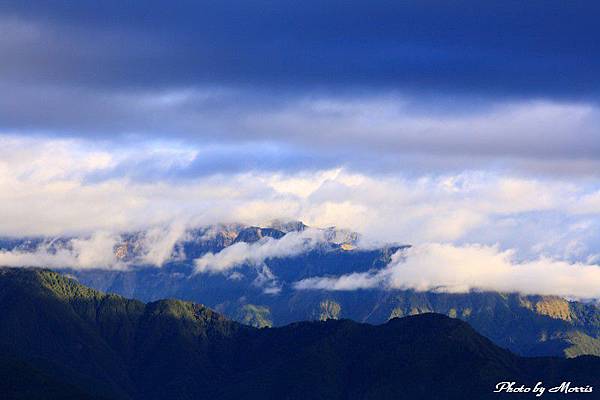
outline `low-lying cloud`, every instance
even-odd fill
[[[88,237],[64,239],[49,239],[41,240],[34,249],[17,248],[6,250],[0,250],[0,266],[21,266],[54,268],[126,270],[133,266],[148,266],[161,267],[165,262],[184,257],[183,250],[177,247],[177,242],[185,235],[185,227],[181,224],[175,223],[168,226],[155,227],[146,231],[137,233],[134,243],[130,243],[122,235],[106,232],[98,232]]]
[[[387,267],[379,271],[367,273],[356,273],[335,277],[315,277],[295,282],[294,287],[299,290],[316,290],[347,291],[376,288],[461,293],[473,290],[509,292],[519,292],[525,294],[552,295],[585,299],[600,298],[600,266],[581,263],[573,263],[541,257],[533,260],[516,260],[513,251],[502,251],[493,246],[471,245],[457,246],[449,244],[428,244],[397,252]]]
[[[309,251],[325,241],[325,232],[322,230],[309,228],[299,232],[291,232],[279,239],[274,239],[270,237],[265,237],[257,242],[252,243],[238,242],[224,249],[217,253],[208,253],[195,260],[195,269],[196,273],[222,273],[242,265],[247,264],[255,266],[260,266],[268,259],[294,256]]]
[[[121,270],[126,269],[126,264],[118,259],[115,254],[114,249],[119,242],[120,238],[114,235],[102,232],[95,234],[89,238],[79,239],[81,238],[71,239],[63,243],[41,242],[34,251],[18,249],[0,251],[0,266],[26,266],[56,268],[66,268],[83,269],[96,268]]]
[[[167,226],[160,226],[149,229],[142,233],[139,242],[141,253],[136,261],[142,264],[147,264],[161,267],[166,262],[173,259],[183,259],[185,255],[182,248],[177,248],[176,245],[186,235],[186,225],[180,221],[176,221]]]

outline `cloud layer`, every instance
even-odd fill
[[[239,242],[227,247],[216,254],[212,253],[208,253],[195,260],[195,273],[222,273],[234,268],[247,264],[254,266],[260,266],[267,260],[271,258],[277,258],[290,257],[307,252],[326,241],[325,232],[321,230],[312,228],[308,228],[300,232],[292,232],[288,233],[280,239],[275,239],[266,237],[257,242],[251,243]]]
[[[16,248],[8,250],[0,250],[0,266],[12,266],[19,267],[26,266],[56,268],[126,270],[132,266],[153,267],[161,267],[164,263],[181,258],[183,255],[176,246],[177,242],[185,237],[185,226],[180,223],[174,223],[168,226],[156,226],[136,234],[135,248],[131,247],[128,238],[113,232],[99,231],[87,236],[71,238],[64,238],[33,240],[38,243],[32,248]],[[123,253],[119,254],[119,248],[123,249]]]
[[[51,236],[90,235],[102,231],[117,234],[163,226],[180,227],[232,222],[260,225],[275,219],[299,220],[316,227],[336,226],[362,232],[365,243],[397,242],[418,244],[428,242],[479,243],[517,249],[527,255],[544,255],[582,262],[600,253],[600,244],[596,233],[600,227],[600,188],[594,179],[570,180],[559,178],[521,176],[484,170],[442,174],[379,174],[357,173],[341,168],[300,172],[251,171],[214,174],[182,180],[172,179],[142,180],[122,174],[96,179],[117,164],[134,162],[139,155],[131,148],[106,149],[71,140],[7,138],[0,139],[0,236]],[[191,149],[146,144],[148,152],[160,159],[163,169],[173,165],[184,166],[193,160]],[[156,249],[158,259],[165,253]],[[168,244],[179,234],[173,234]]]
[[[493,101],[481,107],[477,101],[430,101],[425,97],[379,93],[299,96],[278,102],[279,94],[242,90],[178,90],[162,92],[147,92],[140,95],[108,94],[86,89],[64,93],[35,86],[26,91],[9,85],[1,91],[12,95],[3,103],[0,96],[0,132],[6,133],[85,138],[99,148],[163,145],[180,149],[186,163],[165,163],[164,154],[139,153],[135,159],[118,160],[96,180],[125,174],[140,179],[186,179],[217,173],[230,173],[257,170],[276,172],[325,169],[343,166],[348,169],[373,172],[395,172],[401,165],[403,170],[417,174],[491,168],[533,174],[578,176],[595,175],[599,165],[600,143],[597,139],[600,110],[596,104],[545,100]]]
[[[92,268],[126,270],[126,264],[115,257],[114,247],[119,243],[120,238],[104,232],[94,234],[91,238],[71,239],[65,243],[54,247],[52,242],[43,242],[35,250],[0,250],[0,266],[26,266],[50,268],[63,268],[86,269]]]
[[[55,1],[51,8],[26,1],[6,1],[0,7],[0,50],[4,61],[0,67],[0,132],[20,135],[78,138],[113,147],[156,141],[193,149],[190,163],[165,165],[158,155],[119,162],[96,178],[126,174],[141,179],[168,179],[252,170],[273,171],[319,170],[341,167],[362,171],[397,172],[398,168],[415,173],[497,168],[546,174],[593,175],[599,170],[598,109],[600,60],[595,19],[599,7],[591,2],[462,2],[450,5],[437,2],[402,3],[353,1],[328,3],[280,1],[275,3],[187,2],[175,5],[153,0],[142,7],[113,2]]]
[[[525,294],[552,295],[591,299],[600,297],[600,266],[579,263],[571,263],[542,257],[537,259],[526,261],[516,261],[512,251],[501,251],[496,247],[473,245],[456,246],[447,244],[426,244],[396,253],[387,267],[379,271],[370,273],[355,273],[338,277],[318,277],[306,279],[295,283],[294,287],[299,290],[314,290],[347,291],[378,288],[393,289],[410,289],[418,291],[434,291],[454,293],[461,293],[473,290],[509,292],[519,292]]]

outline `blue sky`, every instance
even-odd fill
[[[262,224],[276,218],[300,219],[317,226],[337,225],[361,231],[369,242],[439,243],[455,246],[488,246],[498,252],[513,251],[522,260],[542,258],[596,264],[599,255],[600,203],[600,28],[596,21],[600,6],[594,1],[327,1],[218,1],[134,2],[112,1],[3,1],[0,12],[0,234],[15,236],[117,232],[161,226],[235,222]]]

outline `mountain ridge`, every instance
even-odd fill
[[[295,323],[279,328],[256,329],[231,321],[204,306],[174,299],[145,303],[87,288],[50,270],[10,268],[0,268],[0,349],[10,349],[12,359],[48,378],[36,387],[43,393],[51,383],[88,393],[84,398],[151,399],[185,399],[200,394],[218,399],[275,397],[280,398],[384,399],[405,396],[428,399],[497,398],[492,392],[497,379],[516,379],[525,383],[541,379],[553,382],[569,379],[585,384],[596,384],[600,358],[586,356],[573,359],[545,358],[522,358],[496,346],[464,322],[437,314],[427,314],[393,319],[382,325],[361,324],[347,319]]]
[[[216,254],[237,244],[248,246],[247,251],[257,250],[249,246],[274,246],[289,233],[299,234],[310,228],[301,222],[275,222],[269,226],[263,227],[238,224],[219,224],[189,231],[174,247],[178,255],[159,268],[147,265],[132,265],[125,269],[110,270],[91,268],[80,269],[55,267],[54,269],[75,278],[87,286],[147,302],[169,297],[204,303],[230,318],[258,327],[284,325],[294,321],[327,318],[349,318],[357,321],[380,324],[394,317],[430,312],[440,313],[466,321],[497,344],[525,356],[552,355],[571,357],[584,354],[600,355],[600,309],[596,304],[569,301],[559,297],[473,291],[465,293],[419,292],[412,290],[377,289],[352,291],[294,290],[294,282],[313,277],[335,277],[356,272],[370,272],[382,270],[390,262],[392,254],[408,247],[404,245],[366,249],[356,245],[360,238],[357,233],[333,228],[320,229],[326,241],[323,246],[308,247],[298,254],[286,256],[281,254],[256,261],[240,260],[238,265],[218,273],[199,274],[193,261],[210,253]],[[141,234],[124,235],[125,243],[113,248],[120,261],[129,262],[137,258],[145,236]],[[0,248],[30,250],[40,245],[28,239],[20,243],[15,240],[0,243]],[[57,246],[65,245],[65,239],[51,241]]]

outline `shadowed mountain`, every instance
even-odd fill
[[[130,264],[129,270],[83,269],[60,269],[87,286],[148,302],[164,298],[174,298],[203,303],[230,318],[256,327],[281,326],[297,321],[343,318],[380,325],[392,318],[432,312],[464,320],[498,345],[522,355],[533,356],[551,355],[571,357],[584,354],[600,355],[600,310],[596,304],[572,301],[550,296],[525,296],[513,293],[475,292],[456,294],[377,289],[352,291],[296,290],[293,282],[314,277],[333,277],[356,272],[378,271],[385,267],[394,253],[407,247],[398,245],[372,249],[356,247],[359,234],[333,228],[322,229],[324,241],[298,254],[268,257],[258,263],[243,262],[221,273],[195,273],[195,260],[209,253],[217,254],[233,246],[274,244],[290,232],[302,232],[309,228],[301,222],[275,222],[269,227],[245,226],[241,224],[218,225],[190,230],[175,244],[174,257],[160,268],[136,264],[147,243],[144,232],[122,235],[122,241],[114,249],[117,258]],[[0,239],[0,250],[34,251],[42,246],[50,253],[69,244],[68,239]]]
[[[429,399],[499,398],[492,392],[496,382],[510,380],[532,385],[539,380],[553,386],[566,380],[578,385],[597,385],[600,359],[588,356],[572,359],[550,358],[521,358],[496,346],[459,320],[435,314],[427,314],[392,320],[379,326],[358,323],[348,320],[334,320],[297,323],[279,328],[257,329],[231,321],[201,305],[175,300],[161,300],[147,304],[92,290],[49,270],[2,268],[0,274],[0,370],[5,372],[0,389],[10,398],[47,398],[174,399],[203,398],[226,399],[250,398],[327,399],[386,399],[396,398]],[[22,385],[26,375],[31,377],[27,386]]]
[[[226,226],[201,236],[189,236],[184,245],[187,259],[168,263],[161,268],[133,268],[129,271],[86,270],[70,271],[82,283],[95,288],[146,301],[169,297],[204,303],[229,317],[254,326],[280,326],[297,321],[330,318],[348,318],[356,321],[380,324],[392,318],[431,312],[440,313],[469,322],[474,328],[501,346],[526,356],[549,355],[572,357],[583,354],[600,355],[600,310],[596,304],[571,301],[551,296],[525,296],[514,293],[476,292],[457,294],[378,289],[350,291],[296,290],[292,284],[303,279],[321,276],[333,277],[351,273],[382,270],[389,262],[391,255],[407,246],[393,246],[374,249],[355,248],[356,233],[327,229],[328,244],[297,255],[267,258],[261,265],[241,264],[228,273],[214,274],[194,274],[194,265],[188,254],[198,257],[209,252],[217,253],[235,243],[246,241],[254,243],[267,237],[274,241],[286,233],[270,228]],[[305,225],[291,225],[295,229],[305,229]]]

